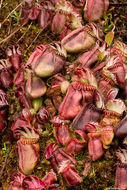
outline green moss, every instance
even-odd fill
[[[103,158],[95,162],[92,162],[91,168],[86,176],[82,176],[83,167],[83,162],[88,156],[88,148],[85,148],[81,153],[76,155],[75,158],[77,162],[76,168],[81,176],[83,177],[83,181],[78,189],[85,190],[106,190],[114,187],[115,179],[115,174],[116,162],[114,154],[118,147],[118,143],[115,138],[109,151],[110,155],[108,155],[108,151],[105,151],[105,154]],[[13,139],[12,134],[10,128],[12,124],[11,121],[13,114],[21,110],[20,104],[16,97],[14,92],[17,88],[14,87],[7,89],[7,96],[9,104],[9,110],[8,125],[5,129],[0,135],[1,139],[0,148],[0,167],[2,167],[5,158],[8,151],[8,147],[12,144],[11,150],[9,154],[6,167],[0,183],[6,186],[10,183],[12,173],[19,170],[18,165],[18,161],[16,149],[17,147],[17,141]],[[51,32],[51,27],[47,30],[43,31],[39,23],[33,21],[32,23],[30,22],[22,27],[19,31],[3,44],[1,46],[0,50],[0,54],[2,58],[7,58],[5,51],[9,44],[15,44],[20,38],[22,39],[18,42],[22,50],[23,62],[27,62],[28,58],[39,44],[46,44],[50,43],[54,41],[58,41],[58,37]],[[40,160],[32,174],[33,174],[41,178],[52,168],[50,162],[45,159],[44,155],[45,149],[48,144],[52,142],[56,142],[55,136],[53,133],[54,126],[49,123],[45,127],[45,131],[42,132],[39,142],[40,146]],[[114,14],[112,11],[112,15],[108,13],[104,26],[105,33],[111,30],[113,26],[112,23],[116,24],[115,40],[121,39],[127,44],[125,14],[127,11],[127,7],[118,7],[114,9]],[[19,21],[20,8],[14,12],[11,17],[8,18],[6,22],[2,25],[0,37],[0,40],[4,39],[13,31],[19,26]],[[8,15],[21,1],[17,0],[4,0],[2,6],[0,17],[0,24]],[[57,183],[60,184],[59,190],[66,190],[65,183],[62,176],[59,173]],[[67,62],[68,61],[73,64],[79,55],[80,54],[68,54]],[[65,75],[67,80],[71,81],[71,77],[69,75]],[[75,135],[71,126],[70,125],[70,129],[72,133],[72,137],[76,136]],[[125,2],[124,0],[114,1],[117,2]],[[61,73],[66,74],[64,69]],[[50,82],[46,84],[50,87]],[[104,20],[102,18],[102,23]],[[28,29],[29,25],[31,27]]]
[[[99,190],[110,187],[111,188],[112,186],[112,188],[114,187],[115,179],[115,164],[114,160],[110,159],[112,160],[105,160],[105,158],[103,158],[97,161],[93,162],[92,161],[92,165],[90,171],[89,170],[88,175],[83,177],[83,185],[81,185],[85,187],[89,186],[89,189],[94,189]]]

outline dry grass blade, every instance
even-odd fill
[[[4,170],[6,166],[8,157],[12,147],[11,146],[10,144],[9,151],[6,156],[3,163],[2,167],[0,171],[0,179],[2,177]]]
[[[2,8],[3,0],[1,0],[0,5],[0,10]]]
[[[127,3],[110,3],[110,6],[116,6],[120,7],[127,6]]]
[[[19,42],[20,41],[24,38],[24,37],[28,31],[31,27],[32,26],[32,22],[31,22],[27,29],[19,39],[17,42],[18,44]]]
[[[42,29],[37,35],[28,47],[24,54],[26,54],[28,50],[29,50],[32,45],[37,39],[44,29]]]
[[[22,25],[13,31],[11,34],[1,41],[0,40],[0,44],[4,43],[10,38],[17,32],[24,26],[24,24]]]

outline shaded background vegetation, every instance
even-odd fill
[[[46,44],[58,39],[57,36],[51,33],[50,28],[44,32],[37,21],[30,22],[26,25],[22,26],[19,24],[19,20],[21,9],[20,5],[19,8],[11,14],[8,18],[5,23],[3,23],[0,29],[0,59],[6,58],[6,49],[9,45],[13,44],[18,43],[22,49],[23,61],[26,62],[28,58],[31,54],[35,47],[40,44]],[[92,163],[92,166],[87,176],[83,176],[83,182],[80,186],[74,187],[64,187],[61,176],[58,176],[58,180],[61,185],[60,188],[62,190],[68,189],[87,190],[104,190],[114,187],[116,160],[114,153],[118,146],[118,140],[114,139],[110,149],[105,151],[104,157],[98,161]],[[16,142],[13,138],[10,128],[11,124],[11,118],[16,111],[21,109],[18,101],[15,96],[14,91],[14,87],[7,90],[7,94],[10,106],[9,109],[8,125],[4,131],[0,135],[0,167],[2,168],[6,157],[7,159],[4,172],[0,181],[0,188],[6,190],[11,179],[11,174],[15,171],[19,170],[18,167],[18,162],[16,152]],[[122,41],[127,44],[127,6],[124,5],[125,1],[123,0],[111,0],[109,10],[106,16],[102,21],[106,21],[105,22],[104,30],[105,34],[112,29],[114,23],[115,26],[115,40],[118,39]],[[49,136],[40,138],[40,146],[41,148],[40,161],[33,172],[33,174],[39,177],[43,177],[46,171],[49,171],[49,168],[51,168],[50,163],[44,159],[44,151],[46,144],[53,140],[53,135]],[[4,0],[1,7],[0,12],[0,24],[6,18],[13,9],[19,5],[23,1],[13,0]],[[83,169],[83,160],[88,156],[88,152],[87,148],[84,152],[77,155],[75,157],[78,163],[77,168],[81,176]],[[48,125],[49,131],[52,131],[53,125]],[[15,34],[8,38],[9,35],[15,33]],[[72,56],[69,60],[74,59]],[[122,5],[117,5],[120,3]]]

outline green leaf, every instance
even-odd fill
[[[41,108],[42,104],[42,97],[38,98],[37,98],[32,101],[33,106],[35,111],[37,111]]]
[[[114,38],[114,33],[115,32],[111,31],[107,33],[105,37],[105,42],[110,46]]]
[[[102,52],[98,54],[99,59],[101,62],[104,58],[104,52]]]
[[[12,15],[11,14],[11,18],[13,18],[17,23],[20,19],[21,11],[14,11]]]
[[[109,24],[111,25],[106,25],[104,31],[106,33],[112,30],[114,26],[113,24]]]

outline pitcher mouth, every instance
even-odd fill
[[[36,144],[38,142],[39,138],[33,138],[21,137],[20,139],[21,143],[25,145],[28,144]]]
[[[107,116],[111,116],[120,117],[122,115],[114,111],[108,110],[104,110],[104,115]]]

